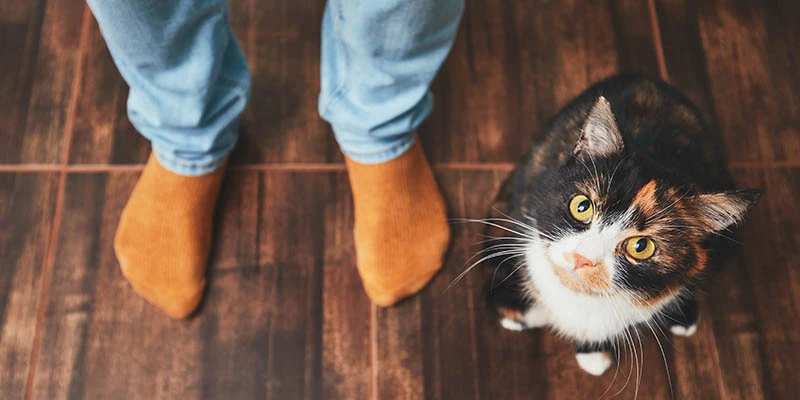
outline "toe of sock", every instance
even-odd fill
[[[169,316],[174,319],[184,319],[192,315],[199,305],[202,299],[205,283],[203,282],[193,285],[181,285],[182,289],[180,291],[165,287],[152,286],[142,282],[130,274],[126,274],[123,267],[123,274],[137,293],[147,301],[160,309]]]
[[[420,274],[407,276],[404,280],[400,281],[386,282],[375,282],[364,280],[364,287],[367,294],[376,305],[383,307],[390,307],[404,299],[419,292],[430,282],[440,269],[440,267],[424,270]]]

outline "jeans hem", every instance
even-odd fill
[[[188,162],[163,153],[153,148],[153,152],[161,164],[168,170],[182,176],[199,176],[208,174],[213,172],[223,165],[227,157],[227,153],[210,161],[198,162]]]
[[[412,134],[407,137],[402,139],[399,143],[392,145],[389,149],[376,152],[368,152],[351,151],[346,149],[340,144],[342,151],[346,156],[355,161],[362,164],[378,164],[390,161],[399,157],[409,150],[416,140],[416,134]]]

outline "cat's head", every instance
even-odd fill
[[[702,193],[669,169],[647,158],[627,151],[610,105],[606,98],[600,97],[591,110],[569,160],[544,173],[529,190],[523,204],[524,216],[532,219],[539,232],[533,262],[547,265],[529,265],[534,281],[541,268],[548,268],[544,272],[557,277],[557,282],[569,291],[587,296],[625,296],[630,302],[646,307],[655,306],[677,295],[706,270],[709,254],[703,243],[712,235],[719,235],[742,220],[745,214],[757,201],[760,194],[759,190],[739,190],[715,193]]]

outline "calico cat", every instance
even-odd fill
[[[633,329],[658,323],[667,326],[673,334],[689,336],[695,332],[697,322],[696,287],[717,260],[714,255],[729,228],[742,221],[746,212],[758,202],[760,190],[735,190],[717,142],[695,106],[673,86],[638,75],[619,75],[596,84],[575,99],[556,116],[502,186],[494,204],[488,243],[483,251],[494,263],[487,269],[486,298],[497,311],[503,327],[516,331],[547,326],[577,343],[576,361],[587,372],[600,376],[612,363],[614,350]]]

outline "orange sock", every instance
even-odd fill
[[[138,293],[151,303],[159,307],[173,318],[185,318],[195,310],[201,300],[205,283],[205,272],[211,239],[212,216],[224,172],[224,166],[207,175],[192,177],[178,175],[164,168],[152,154],[123,212],[114,242],[114,246],[123,274]]]
[[[420,290],[441,267],[450,237],[450,232],[446,217],[446,207],[429,165],[417,141],[407,152],[396,159],[380,164],[361,164],[347,158],[346,162],[353,194],[355,213],[355,243],[357,255],[357,264],[366,292],[375,303],[381,306],[388,306]]]

